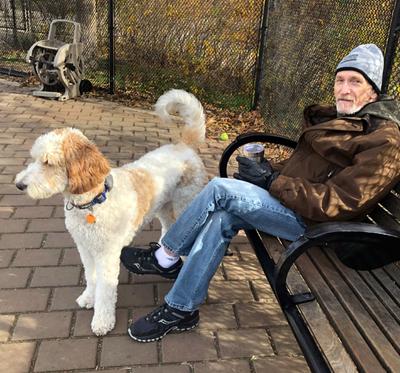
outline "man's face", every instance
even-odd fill
[[[377,100],[377,94],[369,83],[360,72],[350,70],[345,70],[337,73],[336,75],[334,87],[334,94],[336,101],[336,107],[339,114],[353,114],[357,112],[368,103],[373,102]]]

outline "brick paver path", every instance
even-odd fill
[[[291,332],[261,272],[254,254],[243,236],[238,236],[231,245],[234,255],[226,258],[213,280],[206,303],[201,308],[201,322],[199,328],[187,333],[168,335],[159,343],[142,344],[131,341],[126,334],[128,323],[149,311],[162,302],[164,295],[171,286],[171,282],[155,277],[138,277],[121,270],[118,297],[117,325],[109,335],[99,338],[93,335],[90,329],[92,311],[79,309],[75,301],[83,287],[83,269],[73,242],[64,226],[62,197],[58,195],[47,200],[35,201],[18,192],[13,183],[14,175],[29,162],[29,150],[35,138],[53,128],[72,126],[78,127],[99,146],[116,167],[137,158],[145,152],[170,141],[174,131],[167,127],[160,126],[155,116],[150,112],[96,99],[71,100],[63,103],[33,97],[30,93],[31,89],[21,87],[16,83],[0,78],[0,324],[0,373],[61,371],[84,372],[99,370],[106,372],[163,373],[207,373],[221,372],[238,373],[293,372],[307,371],[307,367]],[[200,151],[211,177],[217,174],[218,159],[226,144],[209,139]],[[136,244],[145,244],[151,240],[157,241],[160,233],[158,222],[151,222],[135,240]]]

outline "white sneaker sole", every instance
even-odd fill
[[[198,326],[199,323],[197,321],[197,323],[190,327],[186,328],[180,328],[176,327],[176,326],[168,330],[162,335],[158,337],[154,338],[144,339],[140,339],[136,337],[131,334],[130,328],[128,328],[128,333],[130,337],[134,340],[138,342],[144,343],[153,342],[160,340],[167,334],[171,332],[182,332],[186,331],[191,330]]]

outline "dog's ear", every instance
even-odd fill
[[[81,194],[89,191],[103,182],[110,171],[110,166],[108,161],[101,153],[95,145],[82,136],[75,134],[69,134],[65,139],[63,143],[63,149],[69,185],[69,192],[73,194]]]

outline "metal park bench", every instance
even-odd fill
[[[245,231],[263,270],[297,339],[311,370],[315,372],[386,372],[400,372],[400,267],[396,261],[400,260],[400,184],[397,184],[366,218],[364,222],[342,222],[322,223],[309,227],[301,238],[291,244],[256,230]],[[257,142],[265,144],[267,153],[270,147],[287,154],[296,146],[296,142],[286,138],[265,134],[252,133],[239,136],[225,150],[220,161],[220,175],[227,178],[237,170],[235,158],[240,148],[246,143]]]

